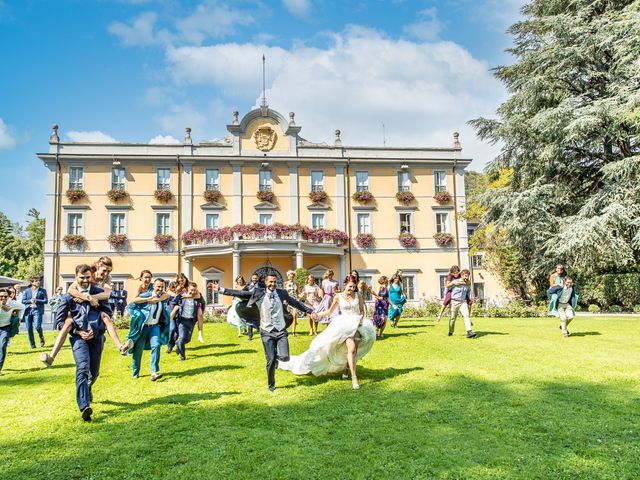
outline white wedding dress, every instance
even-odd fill
[[[279,368],[300,375],[311,373],[316,376],[332,373],[342,372],[347,366],[347,354],[346,339],[355,337],[356,331],[361,334],[361,339],[357,340],[358,348],[356,356],[357,361],[362,358],[371,350],[376,338],[374,326],[370,319],[364,317],[362,325],[358,326],[360,319],[358,294],[356,293],[352,302],[348,302],[342,293],[337,295],[341,314],[334,317],[328,327],[312,340],[308,350],[300,355],[292,356],[288,362],[279,361]]]

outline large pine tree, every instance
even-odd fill
[[[640,259],[640,50],[640,1],[592,0],[534,0],[523,8],[524,19],[509,28],[515,43],[510,51],[516,60],[513,65],[496,68],[495,74],[508,88],[511,97],[498,108],[498,119],[481,118],[471,121],[480,137],[502,145],[501,154],[488,165],[488,174],[495,174],[507,167],[513,172],[512,182],[504,188],[492,191],[484,199],[485,223],[493,223],[508,235],[509,244],[516,248],[531,279],[544,275],[559,260],[585,273],[628,271],[636,268]]]

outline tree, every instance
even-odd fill
[[[14,224],[0,211],[0,275],[24,279],[42,275],[44,268],[44,260],[43,256],[44,242],[45,221],[37,210],[31,209],[28,214],[32,219],[24,230],[19,224]]]
[[[509,168],[513,173],[512,182],[482,197],[485,213],[482,223],[495,225],[515,249],[529,278],[539,281],[559,260],[586,274],[632,270],[640,260],[640,144],[640,68],[637,60],[640,49],[640,2],[616,0],[535,0],[521,9],[526,18],[509,28],[515,42],[510,51],[517,60],[513,65],[498,67],[494,73],[508,88],[511,97],[498,108],[498,119],[479,118],[471,122],[481,138],[502,144],[501,154],[489,164],[487,170],[490,176]]]

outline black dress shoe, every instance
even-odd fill
[[[470,329],[467,333],[466,337],[469,338],[474,338],[478,335],[476,333],[471,330]]]
[[[90,422],[91,420],[91,416],[93,412],[91,406],[87,407],[82,411],[82,417],[85,422]]]
[[[274,392],[276,389],[276,387],[274,386],[269,386],[269,388],[270,392]]]

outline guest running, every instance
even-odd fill
[[[19,328],[19,316],[22,309],[22,304],[9,299],[9,292],[5,289],[0,289],[0,376],[4,375],[2,371],[10,338],[14,336]]]
[[[389,308],[388,319],[392,328],[396,328],[398,322],[402,313],[404,304],[406,303],[406,298],[403,292],[402,281],[400,274],[396,272],[391,278],[391,284],[389,287]]]
[[[321,289],[316,285],[315,278],[311,275],[309,275],[303,291],[303,296],[305,305],[311,308],[314,312],[318,312],[320,309],[323,293]],[[310,317],[309,318],[309,322],[310,330],[309,335],[317,335],[317,321]]]
[[[380,287],[376,296],[375,294],[376,299],[374,307],[373,322],[376,329],[376,338],[382,338],[385,327],[386,327],[389,310],[389,299],[388,280],[386,276],[382,276],[378,281]]]
[[[91,407],[92,395],[92,387],[98,379],[104,342],[105,325],[102,319],[102,313],[111,314],[107,300],[101,300],[96,306],[90,302],[77,303],[70,294],[64,295],[56,312],[55,325],[63,326],[68,315],[72,316],[74,327],[70,336],[70,341],[76,366],[76,399],[84,421],[90,421],[93,411]],[[77,266],[75,270],[75,280],[81,293],[96,295],[104,291],[90,283],[92,275],[92,267],[83,264]]]
[[[300,291],[299,287],[295,281],[295,271],[289,270],[286,274],[287,278],[287,282],[284,283],[284,288],[291,297],[296,299],[300,298]],[[296,337],[297,324],[298,310],[291,306],[287,306],[288,310],[292,317],[292,336]]]
[[[240,299],[233,296],[232,303],[227,313],[227,323],[231,326],[237,328],[237,337],[242,337],[243,331],[246,327],[246,322],[241,318],[239,316],[236,310],[236,307],[240,301]],[[235,289],[243,289],[246,284],[243,275],[238,275],[235,280]]]
[[[550,309],[552,311],[557,311],[557,314],[560,319],[560,327],[564,337],[568,337],[570,334],[567,328],[575,316],[575,308],[577,304],[578,297],[574,283],[572,278],[568,276],[564,278],[564,286],[560,286],[558,285],[549,289],[552,299]]]
[[[44,347],[45,343],[42,326],[44,307],[48,302],[47,293],[45,289],[40,287],[40,277],[32,277],[30,281],[32,286],[24,292],[22,296],[22,304],[25,305],[24,315],[30,346],[34,350],[36,347],[34,333],[34,327],[39,336],[40,343],[40,347]]]
[[[451,290],[450,286],[453,281],[460,278],[460,268],[456,265],[452,265],[450,269],[446,279],[446,284],[445,295],[441,309],[437,318],[437,322],[441,321],[443,315],[445,311],[449,305],[451,301]]]
[[[175,300],[175,305],[171,313],[171,317],[176,319],[177,337],[175,343],[176,351],[180,357],[180,361],[185,361],[186,358],[185,345],[191,341],[192,334],[196,323],[201,321],[203,314],[201,303],[195,298],[198,293],[197,288],[197,284],[190,282],[186,294],[178,294]]]
[[[333,279],[334,275],[333,270],[327,270],[324,275],[321,287],[323,291],[323,297],[318,309],[317,313],[321,313],[330,309],[335,296],[338,291],[338,282]],[[320,323],[328,324],[332,319],[328,316],[318,316],[318,318],[322,318],[324,320],[319,320]]]
[[[465,269],[461,271],[461,278],[454,281],[451,290],[451,309],[448,335],[452,336],[454,332],[456,319],[459,311],[463,316],[467,333],[467,338],[472,338],[476,337],[476,333],[473,332],[470,316],[470,310],[469,305],[470,301],[470,271]]]

